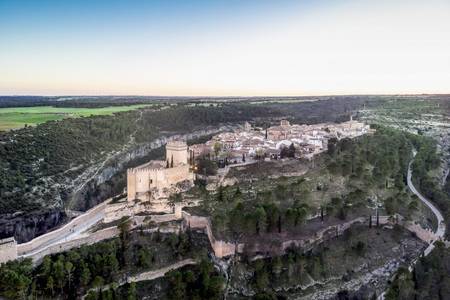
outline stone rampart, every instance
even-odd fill
[[[318,243],[320,243],[341,234],[353,225],[357,223],[363,223],[367,221],[367,219],[363,217],[357,218],[344,223],[327,227],[317,232],[312,238],[306,239],[294,239],[268,245],[267,244],[261,245],[255,243],[250,246],[243,243],[237,245],[233,243],[221,240],[216,240],[213,234],[210,219],[207,217],[193,216],[184,211],[182,212],[184,225],[191,228],[200,228],[205,230],[213,250],[217,257],[223,257],[233,255],[237,252],[242,253],[247,250],[255,253],[260,252],[264,249],[265,253],[270,247],[270,251],[281,254],[285,252],[288,248],[293,246],[300,247],[305,247],[309,248]]]
[[[69,250],[73,248],[77,248],[83,245],[89,245],[108,239],[115,237],[119,234],[119,229],[116,227],[110,227],[105,229],[94,232],[79,238],[64,242],[52,245],[44,248],[40,251],[32,253],[29,255],[25,255],[25,257],[29,257],[33,259],[34,264],[38,264],[44,256],[53,254],[58,253]]]
[[[48,244],[56,242],[59,240],[67,239],[67,237],[76,232],[88,228],[97,222],[102,220],[104,216],[105,209],[108,204],[111,200],[107,200],[89,210],[85,213],[77,217],[66,224],[60,228],[40,236],[26,243],[18,244],[17,247],[17,256],[22,256],[28,253],[33,252],[38,248],[43,247]]]
[[[6,262],[10,260],[13,260],[17,258],[17,244],[14,238],[14,237],[4,239],[0,240],[0,264]]]
[[[236,244],[220,240],[216,240],[213,234],[212,229],[211,223],[208,217],[194,216],[191,215],[187,212],[183,211],[182,213],[184,225],[191,228],[199,228],[205,230],[215,255],[215,256],[220,257],[218,258],[227,256],[234,255],[236,251]],[[243,249],[244,244],[240,244],[237,248],[239,253],[239,249]]]

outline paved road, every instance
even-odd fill
[[[411,166],[413,162],[413,159],[409,164],[408,168],[407,181],[408,186],[412,193],[414,193],[426,206],[430,208],[430,209],[436,217],[438,226],[435,232],[436,238],[444,240],[445,235],[446,227],[442,213],[427,199],[416,189],[412,181],[412,170]],[[427,256],[434,248],[434,241],[425,249],[424,255]],[[415,157],[416,152],[412,153]]]

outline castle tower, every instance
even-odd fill
[[[166,145],[166,160],[168,160],[171,164],[173,160],[173,166],[183,165],[188,163],[188,147],[185,141],[169,141]]]

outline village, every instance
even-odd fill
[[[213,155],[221,162],[233,163],[245,161],[246,157],[259,159],[263,158],[270,159],[278,159],[287,156],[310,159],[315,155],[327,150],[328,141],[333,138],[339,140],[345,138],[354,138],[375,131],[362,122],[354,121],[351,116],[349,121],[337,124],[335,123],[327,123],[308,125],[291,124],[286,120],[281,120],[280,125],[266,128],[257,127],[253,127],[250,123],[246,122],[243,127],[232,132],[227,132],[221,133],[215,136],[209,141],[203,144],[199,144],[191,145],[189,148],[195,157]],[[291,152],[287,151],[291,146]]]

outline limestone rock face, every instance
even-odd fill
[[[17,242],[21,243],[26,242],[40,235],[45,233],[49,230],[60,224],[64,221],[65,217],[64,211],[55,209],[53,210],[41,211],[29,213],[25,213],[20,215],[14,214],[16,215],[2,216],[0,219],[0,239],[14,236]]]

